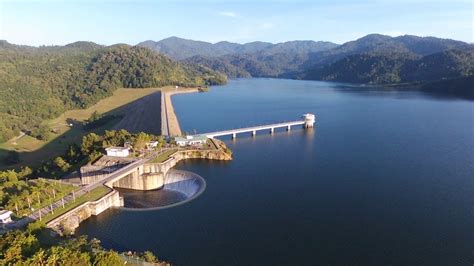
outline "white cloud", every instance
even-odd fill
[[[222,16],[234,18],[238,17],[238,16],[235,12],[229,11],[222,11],[217,13]]]

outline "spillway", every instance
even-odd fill
[[[118,189],[121,195],[124,199],[124,209],[129,210],[157,210],[176,206],[190,201],[200,195],[205,190],[206,184],[205,180],[197,174],[187,171],[170,169],[166,175],[164,185],[161,189],[149,191],[140,191],[124,189]]]

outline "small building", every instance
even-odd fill
[[[107,156],[122,157],[128,157],[130,153],[130,149],[126,147],[108,147],[107,149],[106,147]]]
[[[313,128],[314,126],[315,120],[315,116],[314,114],[306,113],[308,114],[304,114],[303,116],[305,123],[305,128]]]
[[[12,221],[11,216],[12,212],[7,210],[0,210],[0,223],[3,224],[11,223]]]
[[[147,149],[151,150],[157,147],[159,143],[158,141],[153,141],[151,142],[150,142],[146,144],[147,148]]]
[[[205,144],[208,138],[206,136],[200,135],[189,135],[191,136],[181,137],[175,137],[176,144],[180,146],[185,146],[200,145]]]

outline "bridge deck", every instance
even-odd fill
[[[254,131],[266,130],[291,126],[304,125],[306,121],[302,120],[296,120],[298,121],[294,121],[278,123],[273,124],[250,127],[235,129],[220,131],[212,132],[201,134],[199,135],[203,135],[209,137],[209,138],[214,137],[229,135],[241,133],[253,132]]]

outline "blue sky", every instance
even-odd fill
[[[341,43],[358,38],[370,33],[379,33],[394,36],[406,34],[441,37],[473,42],[473,5],[471,0],[430,1],[425,0],[375,1],[359,1],[325,0],[321,1],[285,0],[276,1],[264,0],[235,0],[227,1],[209,0],[205,1],[179,0],[156,0],[116,1],[110,0],[42,1],[0,0],[0,38],[16,44],[38,45],[65,44],[80,40],[85,40],[107,45],[118,43],[134,44],[146,40],[158,40],[171,36],[214,42],[225,40],[242,43],[254,41],[282,42],[292,40],[323,40]]]

